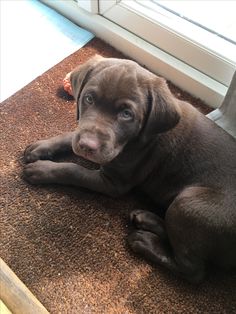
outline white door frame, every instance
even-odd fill
[[[183,89],[205,101],[209,105],[213,107],[220,107],[223,101],[227,91],[227,87],[213,80],[199,72],[187,66],[178,60],[164,53],[155,47],[113,23],[98,15],[95,9],[95,13],[88,12],[87,3],[82,10],[74,0],[62,0],[58,1],[50,0],[40,0],[57,11],[68,18],[75,23],[87,29],[119,50],[128,56],[134,59],[141,64],[145,65],[154,72],[162,75]],[[231,102],[231,108],[226,115],[232,116],[232,124],[235,120],[235,103]],[[217,110],[212,112],[211,116],[213,120],[217,119]],[[90,6],[88,10],[94,10],[94,7]],[[225,108],[228,107],[227,102],[225,102]],[[78,0],[79,4],[84,0]],[[97,3],[97,0],[91,0],[91,2],[96,1]],[[108,0],[113,1],[113,5],[115,0]]]
[[[218,36],[207,31],[203,28],[181,18],[159,6],[153,2],[146,0],[121,0],[115,4],[111,5],[110,1],[104,0],[99,0],[99,12],[105,17],[122,27],[181,61],[196,69],[217,81],[228,87],[232,78],[236,65],[236,45]],[[110,7],[104,10],[102,5],[110,2]],[[102,14],[100,8],[103,9]]]
[[[158,48],[103,17],[97,14],[92,14],[84,9],[81,9],[78,4],[73,0],[62,0],[58,1],[50,0],[40,0],[44,3],[48,5],[77,24],[92,32],[98,37],[109,43],[115,48],[136,61],[145,66],[153,72],[162,76],[171,81],[184,90],[201,99],[214,108],[218,108],[221,104],[227,91],[227,87],[206,75],[164,52]]]

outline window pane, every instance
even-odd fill
[[[202,27],[207,30],[231,42],[232,43],[236,44],[236,20],[235,16],[236,8],[236,2],[234,1],[174,1],[152,0],[151,1],[172,12],[186,20],[190,21],[197,25]]]

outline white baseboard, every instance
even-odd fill
[[[40,1],[51,7],[78,25],[92,32],[98,37],[102,39],[129,57],[144,65],[153,72],[162,76],[171,81],[182,89],[199,98],[206,102],[210,107],[216,108],[220,106],[227,91],[227,87],[184,63],[159,49],[101,16],[95,14],[91,14],[82,9],[80,9],[75,1],[71,0],[62,0],[58,1],[48,0],[42,0]]]

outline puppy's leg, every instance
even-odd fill
[[[169,243],[160,238],[155,234],[149,231],[141,230],[137,230],[130,234],[128,238],[128,242],[132,250],[136,253],[140,255],[144,256],[144,258],[152,262],[163,266],[173,272],[183,277],[187,280],[191,282],[196,283],[201,282],[205,275],[205,268],[201,261],[197,262],[188,257],[181,257],[177,259],[173,252],[172,248]]]
[[[53,159],[54,156],[59,153],[68,152],[72,151],[72,138],[74,134],[74,132],[70,132],[48,139],[44,140],[40,140],[26,147],[24,154],[24,158],[26,163],[30,163],[34,162],[38,160],[49,160]]]
[[[223,222],[225,218],[218,217],[222,211],[218,204],[222,206],[224,199],[224,195],[218,191],[201,187],[191,187],[185,189],[174,201],[167,210],[165,221],[165,227],[168,238],[168,242],[160,238],[155,231],[155,223],[149,223],[150,215],[144,225],[145,229],[148,225],[152,232],[144,230],[137,230],[130,235],[128,240],[131,247],[134,251],[142,255],[153,262],[160,264],[181,275],[188,280],[192,282],[199,282],[205,277],[205,263],[209,258],[212,251],[216,257],[220,252],[218,247],[221,240],[222,243],[222,236],[220,233],[221,228],[218,225],[220,221]]]
[[[49,184],[53,183],[67,185],[71,185],[79,187],[82,187],[114,197],[120,196],[128,192],[132,187],[128,184],[120,184],[119,180],[112,179],[104,173],[101,169],[97,170],[91,170],[77,164],[68,162],[55,162],[48,160],[37,160],[36,162],[30,163],[25,166],[23,172],[25,180],[32,184]]]
[[[130,220],[133,225],[138,229],[149,231],[159,236],[161,238],[166,240],[167,236],[164,224],[164,220],[159,217],[155,214],[151,212],[143,210],[136,210],[131,212],[130,216]]]

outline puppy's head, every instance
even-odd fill
[[[140,136],[143,139],[147,140],[157,133],[164,132],[172,128],[178,123],[179,119],[178,107],[164,80],[152,74],[133,61],[95,56],[87,62],[73,71],[71,75],[71,83],[73,92],[77,105],[77,117],[79,124],[78,129],[72,141],[72,146],[74,153],[87,159],[102,165],[107,163],[114,159],[123,149],[126,144]]]

